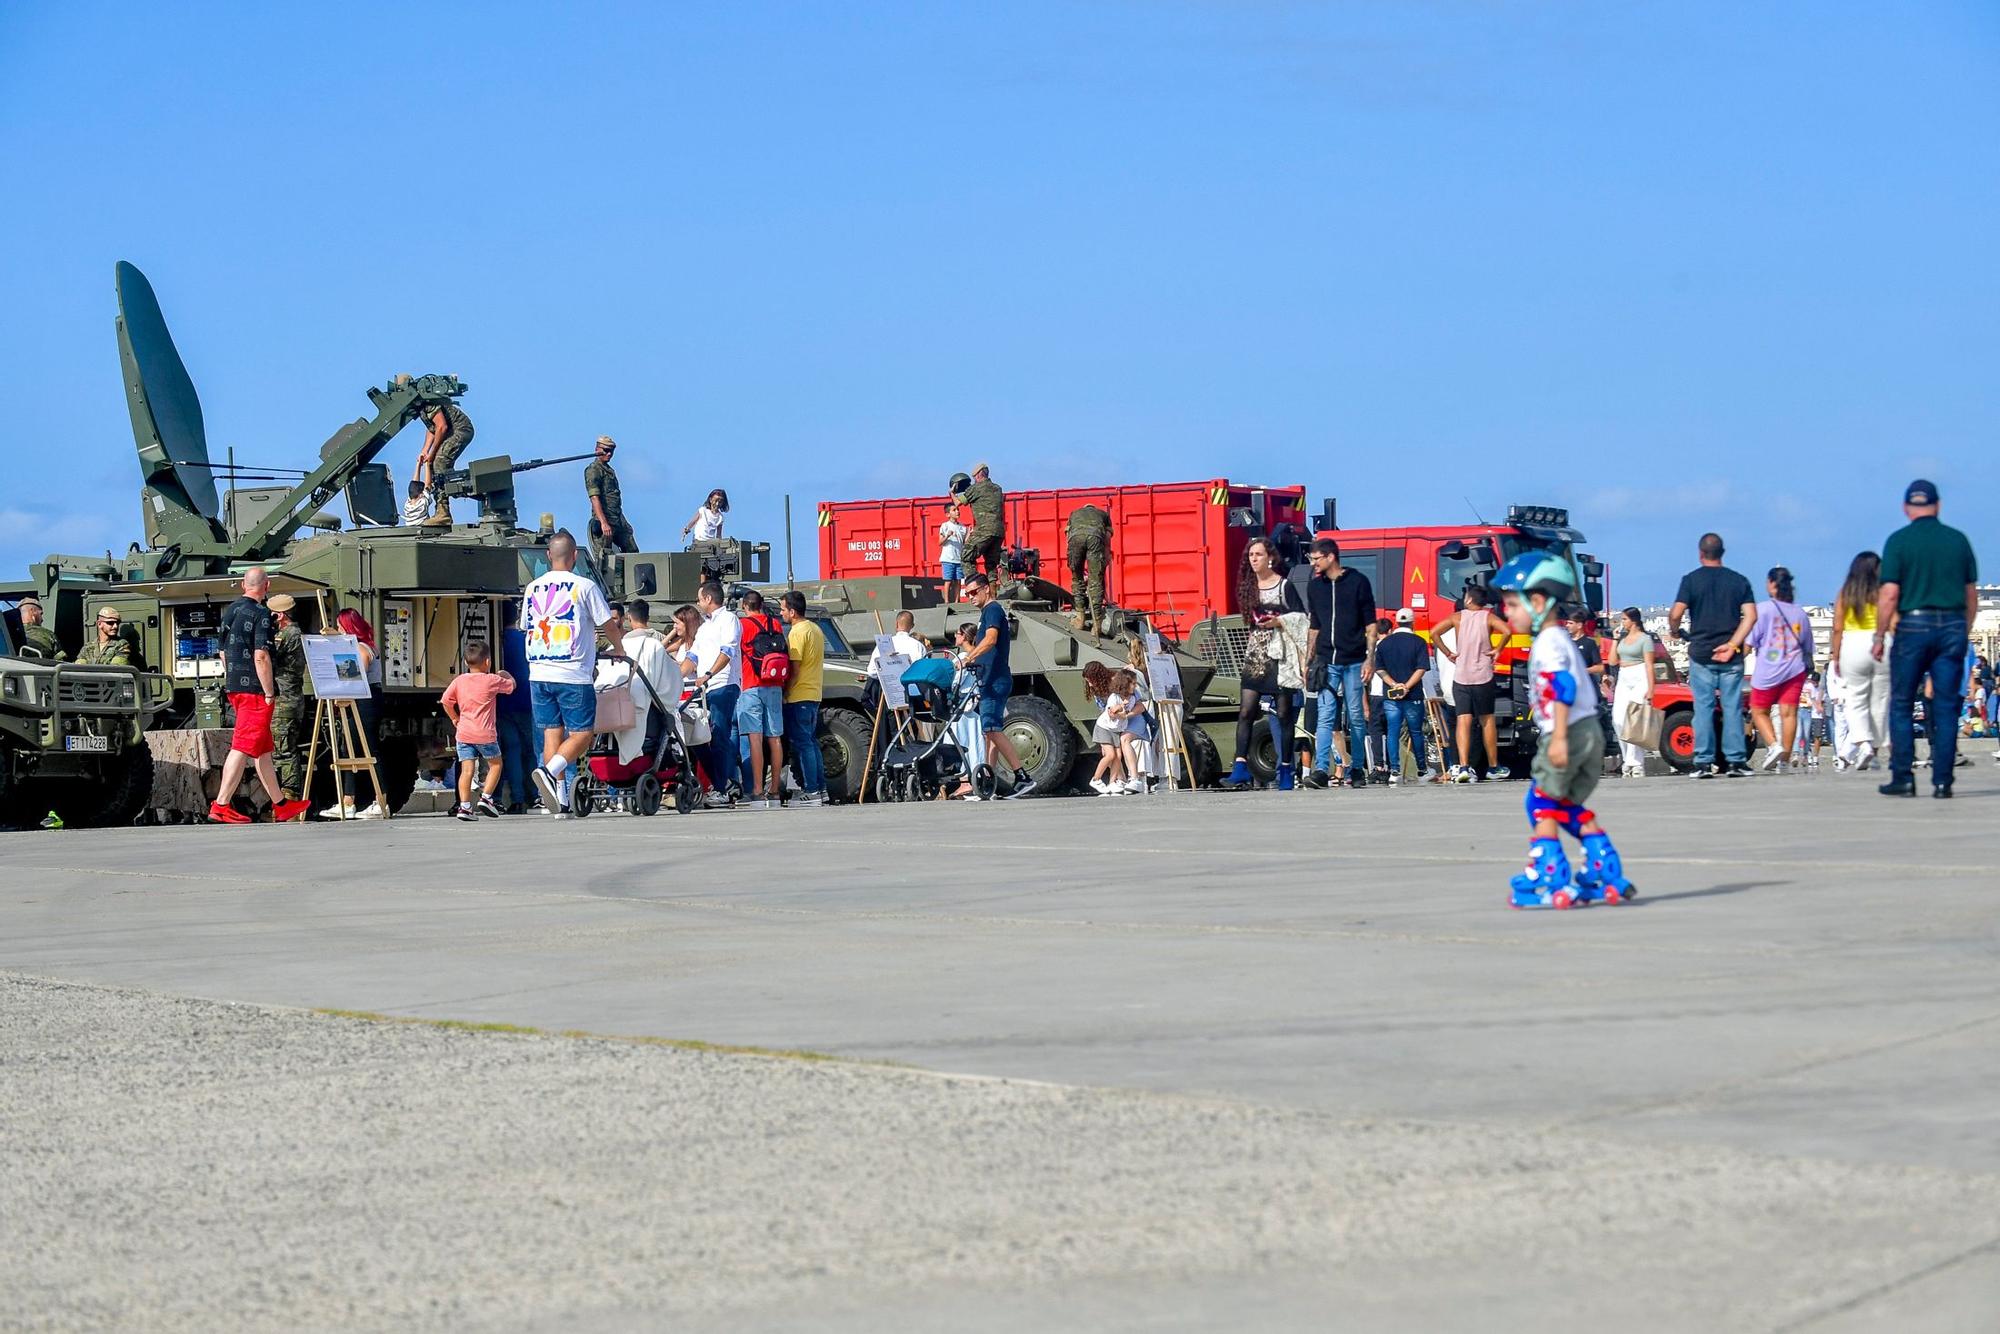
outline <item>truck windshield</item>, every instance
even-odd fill
[[[1575,556],[1571,541],[1542,539],[1524,534],[1502,534],[1499,539],[1503,555],[1503,562],[1524,551],[1549,551],[1561,557],[1568,565],[1578,590],[1577,599],[1581,599],[1584,585],[1583,574]]]
[[[825,640],[824,655],[834,657],[854,657],[854,653],[834,621],[826,617],[814,617],[814,623],[822,630]]]

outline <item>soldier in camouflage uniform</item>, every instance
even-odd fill
[[[19,608],[23,630],[23,648],[30,651],[30,655],[53,661],[64,661],[66,658],[52,632],[43,624],[44,612],[37,596],[31,593],[20,599]]]
[[[272,664],[276,695],[272,715],[276,771],[281,791],[302,798],[306,763],[304,687],[307,672],[302,631],[294,619],[295,601],[290,595],[280,594],[268,598],[266,605],[279,627],[272,646]]]
[[[974,466],[971,485],[963,492],[962,503],[972,511],[973,525],[964,547],[964,572],[970,574],[984,560],[984,571],[993,578],[997,589],[1004,589],[1012,582],[1004,557],[1005,533],[1005,494],[991,478],[988,465],[982,462]]]
[[[1067,524],[1067,554],[1075,612],[1071,624],[1077,632],[1100,633],[1100,622],[1105,612],[1105,582],[1111,547],[1112,523],[1108,511],[1095,505],[1086,505],[1072,512]]]
[[[474,438],[474,427],[468,415],[454,402],[447,400],[440,403],[423,403],[421,418],[426,424],[425,442],[417,462],[417,477],[434,500],[433,512],[425,526],[448,526],[453,522],[448,499],[437,494],[437,475],[454,468],[457,460]],[[412,377],[406,374],[398,377],[398,383],[408,383]]]
[[[99,611],[97,619],[97,638],[80,652],[77,658],[78,664],[120,666],[134,666],[132,643],[122,636],[122,616],[116,609],[104,608]]]
[[[596,458],[585,470],[584,485],[592,510],[592,518],[589,528],[589,543],[593,567],[607,600],[616,601],[622,598],[622,573],[615,561],[615,554],[636,552],[638,548],[633,530],[623,514],[620,484],[611,462],[617,446],[610,436],[599,436],[596,442]]]

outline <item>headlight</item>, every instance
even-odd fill
[[[22,694],[22,683],[19,677],[9,675],[4,678],[4,683],[0,685],[0,694],[8,698],[20,698]]]

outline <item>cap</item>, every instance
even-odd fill
[[[596,439],[595,444],[600,447],[605,446],[609,446],[615,449],[617,444],[614,439],[607,435],[601,435]]]
[[[296,604],[294,598],[290,595],[281,593],[269,598],[266,603],[267,609],[274,612],[289,612],[293,610]]]
[[[1938,492],[1936,486],[1928,480],[1918,479],[1910,483],[1906,489],[1904,500],[1905,505],[1922,506],[1938,504]]]
[[[18,600],[18,604],[23,606],[31,604],[41,606],[39,596],[31,591],[22,595]]]
[[[982,461],[974,464],[971,470],[972,474],[976,475],[982,472],[990,472],[990,465],[986,462]]]
[[[1395,615],[1395,624],[1400,625],[1412,625],[1414,620],[1413,611],[1409,608],[1400,608]]]

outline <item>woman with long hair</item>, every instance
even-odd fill
[[[1781,774],[1788,771],[1798,729],[1798,707],[1813,655],[1812,632],[1805,610],[1794,601],[1794,576],[1781,565],[1767,572],[1767,599],[1757,605],[1756,622],[1745,644],[1752,653],[1751,707],[1753,722],[1767,752],[1762,769]]]
[[[338,613],[336,625],[339,633],[355,638],[364,675],[369,687],[369,697],[354,701],[362,732],[370,753],[379,765],[382,759],[379,743],[378,722],[383,680],[381,664],[376,651],[374,628],[358,610],[347,608]],[[371,802],[367,807],[357,810],[355,792],[342,792],[336,805],[320,811],[320,818],[336,820],[381,818],[386,813],[378,802]]]
[[[1278,661],[1273,654],[1287,651],[1280,618],[1287,613],[1304,613],[1306,608],[1296,585],[1278,568],[1276,548],[1269,539],[1259,536],[1248,542],[1238,572],[1237,603],[1251,630],[1240,690],[1234,763],[1223,785],[1241,790],[1254,784],[1247,757],[1265,699],[1270,699],[1277,716],[1280,736],[1289,737],[1293,733],[1296,695],[1278,684]],[[1293,766],[1283,746],[1277,755],[1279,788],[1290,788]]]
[[[1834,689],[1843,724],[1843,741],[1835,763],[1861,770],[1873,767],[1878,751],[1887,744],[1890,683],[1887,653],[1878,661],[1872,650],[1872,637],[1877,625],[1877,598],[1880,588],[1880,556],[1874,551],[1863,551],[1854,557],[1833,608],[1830,662]]]
[[[725,516],[729,509],[729,501],[725,490],[719,487],[711,490],[701,507],[684,527],[683,538],[690,537],[696,542],[720,540],[723,535]]]
[[[1614,719],[1622,728],[1628,704],[1640,703],[1650,707],[1653,696],[1656,649],[1652,634],[1645,627],[1642,613],[1638,607],[1627,607],[1623,612],[1616,646],[1617,672],[1613,701]],[[1619,741],[1621,757],[1621,774],[1626,777],[1643,777],[1647,752],[1643,747],[1624,739],[1621,733]]]

